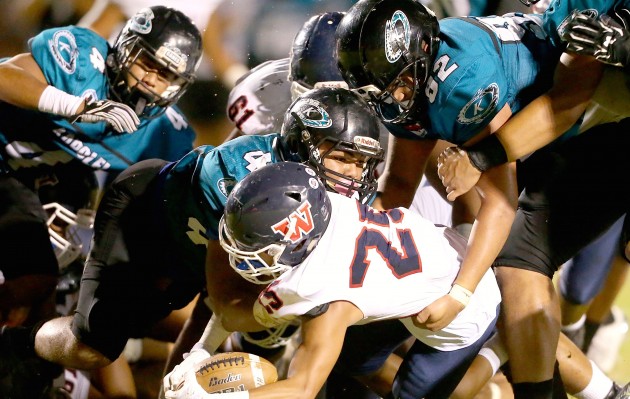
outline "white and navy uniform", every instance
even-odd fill
[[[494,327],[501,296],[493,273],[490,269],[481,280],[467,307],[444,329],[434,332],[413,326],[412,317],[433,302],[448,293],[458,273],[466,247],[465,239],[449,227],[440,227],[404,208],[396,208],[382,213],[338,194],[330,193],[332,208],[331,219],[326,231],[311,254],[299,265],[281,275],[263,291],[254,307],[254,315],[261,324],[271,326],[325,310],[328,303],[336,301],[349,301],[362,311],[364,318],[357,325],[398,318],[418,340],[432,351],[451,353],[485,342],[486,333]],[[416,397],[420,397],[436,388],[430,384],[415,392]],[[468,362],[470,353],[466,350],[459,362]],[[457,367],[451,360],[450,366]]]

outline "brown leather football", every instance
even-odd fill
[[[224,393],[250,390],[263,385],[276,382],[278,378],[276,367],[269,361],[256,355],[240,352],[228,352],[218,354],[195,365],[197,382],[209,393]]]

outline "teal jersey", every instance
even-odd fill
[[[552,42],[559,47],[563,48],[567,45],[560,38],[571,16],[575,12],[583,13],[592,17],[598,17],[616,8],[630,8],[630,0],[553,0],[543,15],[544,27]]]
[[[162,203],[163,215],[156,215],[156,218],[163,220],[163,226],[180,257],[182,264],[188,265],[200,278],[204,277],[206,245],[208,239],[218,239],[218,225],[228,196],[235,184],[251,172],[271,163],[279,163],[280,159],[274,148],[279,133],[260,136],[243,136],[227,142],[217,147],[203,146],[197,148],[165,170],[160,180],[159,194],[155,198]]]
[[[193,148],[194,131],[180,111],[173,107],[157,118],[143,120],[137,131],[131,134],[118,134],[104,122],[71,124],[65,117],[19,108],[0,101],[0,164],[5,170],[14,171],[46,165],[53,167],[77,159],[90,168],[118,172],[141,159],[158,158],[169,160],[179,159]],[[31,39],[29,43],[32,55],[44,74],[48,84],[68,93],[88,99],[100,100],[109,98],[109,86],[106,71],[105,61],[111,50],[106,41],[92,31],[84,28],[70,26],[46,30]]]
[[[442,139],[455,144],[463,144],[481,132],[507,103],[514,114],[532,100],[549,89],[553,81],[553,75],[560,53],[549,41],[542,28],[542,19],[539,15],[514,13],[503,16],[447,18],[440,21],[440,45],[425,88],[428,125],[404,128],[388,126],[394,135],[410,138]]]

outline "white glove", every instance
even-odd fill
[[[140,120],[134,111],[127,105],[110,100],[101,100],[86,104],[84,109],[81,113],[77,115],[73,122],[85,122],[92,123],[104,121],[108,123],[119,133],[132,133],[137,130],[137,126],[140,124]]]
[[[163,384],[164,392],[167,392],[177,390],[185,381],[188,376],[189,372],[192,372],[192,376],[194,379],[195,367],[196,364],[211,357],[210,353],[202,348],[193,348],[188,354],[184,355],[184,360],[179,364],[169,373],[163,378]],[[195,385],[198,385],[195,379]]]
[[[195,370],[194,368],[190,368],[183,376],[183,385],[169,389],[165,389],[165,399],[210,399],[217,397],[208,393],[199,384],[196,379]]]

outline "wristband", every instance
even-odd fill
[[[75,96],[67,93],[52,86],[47,86],[39,98],[38,107],[39,111],[68,117],[76,115],[78,109],[85,100],[81,97]]]
[[[498,138],[496,134],[491,134],[479,142],[464,149],[468,155],[471,163],[475,168],[482,172],[483,172],[491,168],[508,162],[508,158],[505,150]]]
[[[459,302],[465,307],[467,306],[473,293],[467,289],[458,284],[454,284],[448,294],[448,295]]]

